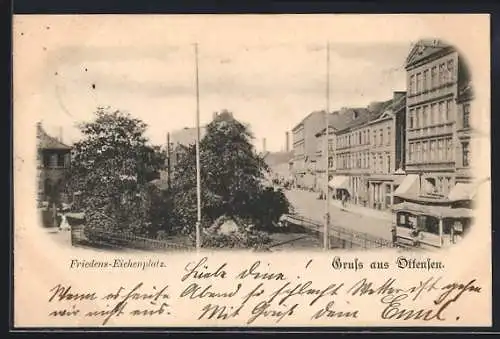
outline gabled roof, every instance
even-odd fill
[[[265,152],[267,153],[263,155],[264,160],[268,166],[272,166],[280,164],[288,163],[293,157],[293,151],[289,151],[291,152]]]
[[[37,126],[37,145],[38,149],[43,150],[71,150],[71,147],[59,141],[58,139],[51,136],[46,133],[41,124],[42,123],[38,123]]]
[[[413,46],[406,60],[406,66],[409,66],[422,60],[427,58],[436,53],[452,48],[452,46],[443,42],[439,40],[422,39],[413,45]]]

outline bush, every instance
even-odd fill
[[[250,248],[261,247],[271,242],[271,240],[267,234],[263,232],[253,232],[251,233],[239,233],[227,234],[207,233],[202,236],[202,247],[207,248],[236,248],[243,249]]]

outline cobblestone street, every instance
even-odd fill
[[[336,202],[332,200],[330,204],[331,225],[338,226],[364,233],[387,240],[391,240],[391,222],[387,213],[376,211],[367,211],[364,214],[362,208],[352,208],[352,210],[343,210],[338,206]],[[300,190],[287,190],[285,193],[290,202],[294,207],[296,213],[305,217],[321,222],[323,222],[325,213],[325,201],[317,199],[319,193]]]

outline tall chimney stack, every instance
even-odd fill
[[[61,126],[59,128],[59,141],[62,142],[63,142],[63,130]]]
[[[286,138],[285,151],[288,152],[290,151],[289,133],[287,130],[286,134]]]
[[[266,149],[266,138],[263,138],[262,143],[262,149],[263,147],[262,151],[264,152],[268,151]]]

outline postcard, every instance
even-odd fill
[[[13,51],[14,261],[13,316],[15,329],[43,328],[306,327],[455,327],[492,325],[490,124],[490,16],[479,14],[324,15],[15,15],[13,21]]]

